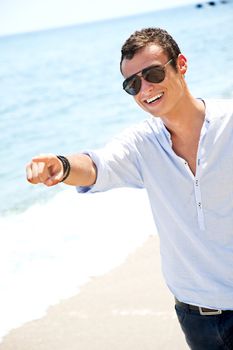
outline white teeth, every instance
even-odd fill
[[[158,99],[162,97],[163,93],[161,93],[151,98],[146,100],[147,103],[151,103]]]

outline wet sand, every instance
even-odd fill
[[[167,288],[161,275],[161,271],[158,236],[148,238],[144,245],[131,254],[124,263],[104,276],[93,278],[87,284],[83,286],[78,294],[49,308],[43,318],[29,322],[14,330],[4,337],[0,346],[0,350],[125,350],[188,350],[187,346],[175,315],[173,297]]]

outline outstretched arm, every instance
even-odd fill
[[[63,181],[64,175],[64,167],[62,162],[56,155],[50,154],[47,154],[33,157],[31,161],[28,165],[27,163],[26,169],[27,179],[30,183],[35,184],[43,183],[47,186],[53,186]],[[70,164],[70,171],[68,177],[64,181],[65,184],[76,186],[90,186],[94,184],[96,180],[97,173],[95,164],[89,156],[84,154],[75,154],[73,155],[66,156]]]

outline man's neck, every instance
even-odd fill
[[[193,135],[199,134],[204,121],[205,113],[205,106],[204,102],[200,99],[195,99],[190,95],[189,97],[180,102],[178,106],[169,114],[161,118],[164,124],[170,133],[172,137],[181,139],[185,139]]]
[[[197,99],[191,98],[190,100],[186,99],[186,102],[183,108],[177,109],[177,113],[166,117],[167,118],[161,118],[171,135],[172,147],[175,153],[179,156],[186,160],[192,173],[195,175],[196,171],[196,161],[197,153],[201,130],[203,124],[205,113],[205,106],[203,101]]]

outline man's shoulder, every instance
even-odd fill
[[[155,140],[155,139],[159,137],[159,135],[161,132],[161,121],[154,118],[149,118],[142,121],[127,127],[114,137],[111,141],[111,142],[115,142],[127,145],[140,144],[144,144],[145,141],[151,139]]]
[[[217,119],[225,117],[233,117],[233,99],[218,99],[214,98],[216,99],[205,99],[206,108],[207,116],[211,119]]]
[[[161,129],[161,125],[162,123],[160,119],[161,118],[150,117],[136,124],[132,125],[124,130],[123,133],[131,133],[141,135],[147,135],[153,133],[159,133]]]
[[[213,108],[217,108],[217,110],[220,109],[224,108],[224,110],[228,110],[226,109],[232,110],[233,108],[233,99],[215,98],[208,98],[204,100],[208,107]]]

